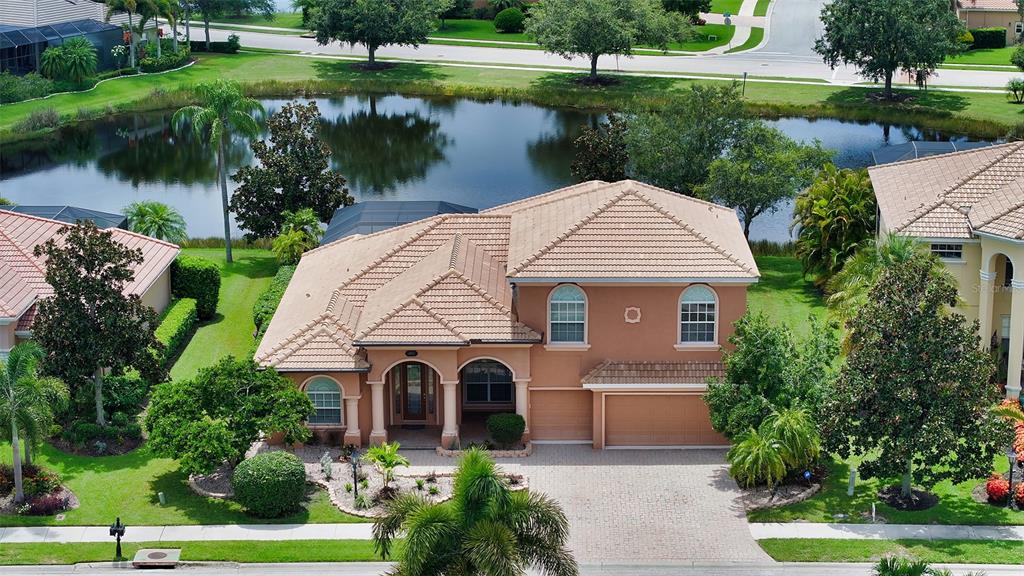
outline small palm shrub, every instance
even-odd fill
[[[304,465],[294,454],[278,451],[259,454],[240,463],[235,470],[231,481],[236,500],[250,513],[259,517],[270,518],[279,517],[295,511],[299,508],[305,497],[306,474]]]
[[[950,574],[947,570],[931,568],[927,562],[899,557],[887,557],[880,559],[873,569],[874,576],[946,576]]]
[[[400,446],[399,442],[392,442],[373,446],[369,449],[364,457],[368,461],[375,465],[383,477],[383,488],[387,489],[394,478],[394,470],[400,466],[408,467],[410,463],[408,459],[398,453]]]
[[[517,8],[506,8],[495,15],[494,22],[495,30],[500,33],[522,33],[525,27],[525,17],[522,11]]]
[[[98,61],[95,47],[85,37],[76,37],[68,40],[59,46],[51,46],[44,51],[41,57],[40,67],[44,76],[57,80],[80,84],[87,78],[95,75]]]
[[[751,487],[759,485],[776,486],[786,477],[786,466],[783,446],[766,430],[761,431],[752,429],[741,435],[738,442],[730,449],[727,455],[727,459],[730,465],[730,473],[739,484],[744,487]]]
[[[768,434],[778,442],[782,451],[782,455],[787,467],[792,470],[797,470],[807,468],[817,461],[821,453],[821,441],[816,427],[808,411],[802,408],[786,408],[772,415],[765,421],[764,425],[767,429]]]
[[[487,429],[492,439],[501,447],[506,448],[520,442],[525,431],[526,424],[524,419],[521,415],[513,413],[502,413],[489,416],[486,422]]]

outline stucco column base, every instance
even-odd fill
[[[356,430],[357,431],[346,432],[343,439],[343,445],[353,445],[357,447],[361,447],[361,435],[360,431]]]
[[[444,449],[449,450],[456,446],[458,442],[458,433],[450,433],[444,432],[441,437],[441,445]]]
[[[1021,392],[1021,387],[1016,387],[1006,386],[1006,398],[1012,400],[1019,400]]]
[[[375,431],[370,433],[369,440],[369,444],[374,445],[378,445],[383,444],[388,442],[388,436],[386,430],[384,431]]]

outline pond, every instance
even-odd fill
[[[317,99],[323,118],[323,137],[332,152],[334,166],[345,175],[355,199],[420,199],[443,200],[483,209],[571,184],[573,141],[583,127],[601,121],[600,114],[497,101],[487,102],[450,98],[430,99],[395,96],[350,96]],[[183,214],[192,237],[216,236],[222,231],[220,197],[216,182],[216,161],[212,150],[189,136],[176,136],[169,128],[171,112],[128,115],[66,128],[53,137],[7,146],[0,156],[0,195],[20,204],[71,204],[116,213],[132,201],[157,200],[176,207]],[[836,152],[836,162],[843,167],[862,167],[871,164],[871,152],[879,147],[917,140],[951,139],[946,135],[923,131],[912,127],[786,117],[771,123],[798,140],[818,139]],[[786,203],[774,214],[761,216],[753,223],[751,239],[787,240],[792,206]],[[231,171],[253,161],[248,145],[240,140],[233,142],[228,153]],[[287,100],[263,100],[269,113],[279,108]]]

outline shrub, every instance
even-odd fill
[[[344,486],[344,489],[346,493],[351,493],[353,490],[353,486],[351,482],[346,482]]]
[[[79,421],[66,428],[62,435],[64,440],[73,445],[79,446],[83,446],[95,440],[105,437],[105,429],[99,425],[92,422]]]
[[[1013,99],[1014,102],[1018,104],[1024,103],[1024,78],[1014,78],[1009,80],[1006,87],[1008,97]]]
[[[958,37],[958,41],[965,46],[969,48],[974,44],[975,40],[973,35],[970,31],[965,29]]]
[[[95,47],[84,37],[75,37],[65,41],[62,45],[49,47],[43,52],[40,62],[40,69],[43,75],[55,80],[63,80],[79,84],[89,77],[95,74],[98,61]]]
[[[434,485],[429,487],[428,492],[429,494],[433,496],[437,496],[440,492],[440,490],[438,486]]]
[[[136,372],[130,372],[119,376],[109,376],[104,379],[103,393],[104,397],[103,402],[105,410],[109,413],[122,413],[126,415],[134,415],[138,413],[149,390],[149,384]]]
[[[271,518],[278,517],[293,512],[299,508],[305,496],[305,488],[306,478],[304,465],[294,454],[278,451],[259,454],[240,463],[235,470],[231,480],[236,500],[250,513],[258,517]]]
[[[522,11],[517,8],[507,8],[498,13],[494,19],[494,27],[497,32],[502,33],[519,33],[523,32],[525,25],[525,17]]]
[[[52,516],[61,513],[68,509],[70,502],[69,498],[63,494],[46,494],[33,499],[23,511],[24,515],[37,516]]]
[[[253,307],[253,320],[258,332],[257,343],[261,338],[279,304],[295,270],[295,266],[281,266],[278,270],[270,284],[259,296]]]
[[[783,449],[779,441],[774,438],[766,431],[756,431],[752,429],[740,436],[738,442],[732,446],[727,454],[727,459],[730,465],[730,473],[741,486],[748,487],[763,485],[773,487],[779,484],[786,475],[786,468]]]
[[[980,28],[970,29],[969,32],[972,36],[974,40],[971,49],[996,48],[1004,48],[1006,45],[1006,28],[1002,27],[988,27],[986,28]]]
[[[525,431],[526,424],[524,419],[521,415],[513,413],[502,413],[489,416],[486,422],[488,431],[492,439],[498,444],[503,447],[507,447],[520,442]]]
[[[31,132],[51,128],[57,128],[60,124],[60,116],[54,108],[46,108],[31,112],[26,118],[16,124],[14,128],[16,132]]]
[[[171,363],[186,345],[195,329],[198,320],[196,300],[191,298],[182,298],[173,301],[163,313],[160,323],[154,333],[156,339],[165,346],[159,354],[161,363],[169,368]]]
[[[364,510],[370,508],[370,502],[366,495],[362,493],[355,497],[354,503],[354,507],[358,510]]]
[[[1009,483],[1001,474],[993,474],[987,481],[985,487],[987,496],[989,502],[997,504],[1004,504],[1007,500],[1010,488]]]
[[[1020,43],[1015,49],[1011,56],[1011,63],[1019,69],[1024,71],[1024,43]]]
[[[198,320],[209,320],[215,315],[221,281],[220,271],[215,262],[199,257],[183,255],[177,257],[172,264],[171,271],[172,295],[178,298],[190,298],[196,301]]]
[[[43,97],[53,92],[54,85],[52,81],[34,72],[21,76],[16,76],[7,71],[3,71],[0,75],[0,104],[17,102],[29,99]]]
[[[23,470],[23,487],[26,498],[30,498],[46,495],[56,491],[60,488],[61,482],[60,477],[54,472],[42,469],[36,469],[32,475]]]
[[[238,52],[240,48],[240,40],[237,34],[233,34],[228,37],[228,41],[218,42],[210,42],[209,51],[204,41],[192,41],[190,44],[190,51],[195,52],[223,53],[228,54],[234,54]]]
[[[178,68],[186,64],[191,58],[190,50],[183,48],[175,52],[168,52],[159,57],[149,57],[145,58],[140,61],[140,67],[143,72],[149,73],[160,72],[173,69]]]
[[[390,483],[394,477],[394,471],[398,466],[409,467],[410,461],[399,453],[400,444],[397,442],[392,442],[373,446],[368,449],[364,457],[364,459],[376,466],[382,475],[384,489],[388,488]]]
[[[421,491],[425,489],[425,483],[424,479],[420,478],[415,480],[416,488]]]
[[[804,408],[786,408],[772,415],[765,422],[765,427],[768,435],[779,443],[783,458],[787,466],[791,470],[806,469],[815,463],[821,454],[821,442],[817,428],[810,415]]]
[[[1024,502],[1024,481],[1015,485],[1014,490],[1014,498],[1017,503],[1018,507]]]

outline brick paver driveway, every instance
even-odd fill
[[[530,458],[500,460],[502,466],[509,471],[518,470],[528,477],[532,489],[545,493],[561,502],[571,523],[570,545],[580,563],[683,562],[766,562],[771,560],[751,538],[742,508],[737,500],[738,488],[727,473],[723,450],[593,450],[590,446],[540,445]],[[427,452],[409,451],[408,455],[415,465],[436,466],[451,465],[452,461]]]

